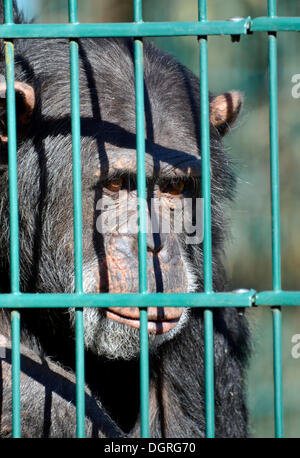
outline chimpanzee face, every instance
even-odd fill
[[[192,219],[192,203],[200,194],[199,176],[201,164],[199,157],[152,145],[147,142],[146,162],[147,182],[147,198],[146,202],[147,226],[147,286],[149,292],[167,293],[192,292],[195,287],[195,276],[185,254],[185,247],[189,241],[185,228]],[[85,257],[90,260],[88,267],[84,272],[84,280],[87,292],[112,293],[135,293],[139,291],[137,201],[136,152],[135,145],[130,149],[107,153],[109,165],[107,172],[102,177],[100,171],[96,175],[98,180],[94,186],[96,200],[96,224],[94,235],[97,250]],[[105,310],[85,309],[86,345],[99,354],[114,358],[118,357],[129,358],[137,355],[139,351],[139,309],[132,307],[113,307]],[[187,309],[178,307],[156,308],[151,306],[148,310],[148,326],[150,351],[154,350],[162,343],[174,337],[186,323],[189,313]]]
[[[82,201],[83,233],[83,280],[85,293],[135,293],[139,291],[135,109],[134,73],[131,50],[120,40],[91,40],[85,48],[83,39],[80,46],[81,70],[80,83],[81,109]],[[34,59],[34,45],[26,47],[22,52],[22,59],[26,61],[26,54],[36,76],[34,84],[25,83],[23,70],[16,66],[16,89],[19,144],[18,159],[20,215],[21,283],[24,291],[45,292],[74,292],[73,198],[72,193],[72,141],[71,136],[69,71],[67,55],[68,49],[62,42],[55,49],[55,66],[41,66],[40,50]],[[199,151],[199,82],[191,73],[151,45],[144,45],[144,58],[146,139],[147,229],[147,287],[149,292],[166,293],[183,293],[198,290],[200,275],[191,256],[190,246],[202,247],[197,228],[202,227],[201,212],[197,213],[197,201],[201,200],[201,155]],[[103,309],[84,309],[86,346],[97,354],[112,358],[129,359],[139,354],[139,308],[120,307]],[[233,91],[211,99],[210,103],[212,170],[212,184],[220,195],[227,185],[230,175],[224,160],[221,173],[218,169],[216,156],[222,154],[221,139],[238,115],[241,105],[241,94]],[[149,307],[148,312],[148,324],[150,352],[176,335],[188,320],[189,310],[178,307],[160,308]],[[6,120],[6,84],[4,78],[0,82],[0,104],[1,114],[0,138],[4,148],[7,141]],[[0,185],[3,227],[8,226],[7,201],[7,185],[8,175],[6,171],[1,178]],[[8,247],[8,229],[2,236]],[[74,311],[70,311],[71,321],[74,324]]]

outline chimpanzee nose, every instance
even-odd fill
[[[155,254],[156,254],[160,251],[161,251],[165,244],[167,238],[166,237],[167,234],[156,233],[152,233],[147,235],[147,251],[149,251]]]

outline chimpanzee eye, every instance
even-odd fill
[[[178,195],[182,194],[183,191],[185,186],[185,182],[183,180],[179,179],[174,179],[172,180],[161,184],[161,191],[164,193],[172,194],[173,195]]]
[[[123,178],[121,177],[115,177],[106,182],[105,181],[104,187],[113,192],[117,192],[121,189],[123,182]]]

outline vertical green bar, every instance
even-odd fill
[[[17,294],[20,292],[19,278],[19,233],[18,210],[18,194],[17,171],[17,145],[15,101],[14,76],[14,44],[10,41],[5,41],[5,48],[6,70],[7,97],[7,114],[8,136],[8,160],[9,182],[9,199],[10,221],[10,262],[11,292]],[[21,437],[20,407],[20,315],[18,311],[12,311],[11,316],[12,348],[12,417],[13,437],[17,438]],[[13,23],[13,9],[11,0],[4,0],[4,17],[5,23]]]
[[[137,183],[138,205],[138,218],[139,236],[138,240],[139,254],[139,293],[147,293],[147,239],[146,216],[147,203],[146,198],[145,156],[145,136],[144,113],[144,88],[143,65],[143,44],[142,39],[134,39],[135,78],[136,104],[136,133],[137,155]],[[141,437],[145,438],[149,437],[149,359],[148,336],[148,325],[147,308],[140,308],[140,388],[141,410]],[[142,22],[142,0],[134,0],[134,22]]]
[[[73,164],[72,162],[73,178],[73,199],[74,221],[75,277],[75,293],[83,293],[83,277],[82,268],[83,262],[82,239],[82,206],[81,183],[81,167],[80,136],[81,132],[80,125],[80,107],[79,84],[79,49],[77,41],[70,40],[70,64],[71,86],[71,111]],[[85,383],[84,370],[84,334],[83,309],[77,309],[75,313],[76,351],[76,411],[77,437],[81,438],[85,437],[85,392],[84,387]],[[77,0],[69,0],[69,22],[73,23],[77,23]]]
[[[76,434],[78,438],[85,438],[85,375],[84,371],[85,369],[84,340],[83,309],[77,309],[76,312],[75,330],[76,334],[76,421],[77,429]]]
[[[17,151],[16,128],[15,98],[14,79],[14,43],[6,41],[5,44],[6,66],[7,98],[7,112],[8,134],[8,154],[9,188],[10,222],[10,256],[11,264],[10,268],[11,272],[11,290],[14,294],[19,292],[19,233],[18,210],[18,195],[17,172]]]
[[[210,175],[210,139],[209,116],[208,66],[207,47],[207,37],[200,37],[200,98],[201,120],[201,143],[202,165],[202,193],[204,201],[204,237],[203,242],[204,286],[204,292],[209,293],[213,292],[212,269],[212,252],[211,229],[211,198]],[[214,371],[213,338],[213,314],[211,310],[204,310],[204,334],[205,356],[205,395],[206,417],[206,437],[213,438],[215,433],[214,420]],[[207,21],[207,7],[206,0],[199,0],[199,21]]]
[[[276,33],[269,33],[268,37],[269,43],[269,74],[270,120],[270,158],[271,180],[271,203],[272,225],[272,260],[273,288],[276,292],[281,290],[281,266],[280,243],[280,201],[279,178],[279,156],[278,133],[278,109],[277,54],[277,38]],[[282,385],[282,374],[281,321],[281,310],[278,306],[273,312],[273,353],[274,375],[274,403],[275,425],[275,433],[276,437],[283,437],[283,408]],[[268,16],[273,17],[277,15],[276,0],[268,0]]]
[[[272,223],[272,244],[273,288],[276,292],[281,290],[281,267],[280,244],[280,200],[279,177],[279,157],[278,134],[278,99],[277,88],[278,84],[277,79],[277,37],[275,33],[269,33],[269,81],[270,117],[269,121],[270,125],[270,155],[271,177],[271,201]],[[269,0],[269,12],[276,12],[276,2],[273,0]]]
[[[13,4],[12,0],[4,0],[4,23],[7,24],[13,24]]]
[[[283,432],[283,410],[282,387],[282,331],[281,310],[277,307],[272,308],[273,316],[273,360],[274,382],[274,402],[275,424],[275,436],[278,438],[282,438],[284,433]]]
[[[20,406],[20,313],[17,311],[12,311],[11,316],[11,324],[12,346],[12,427],[13,431],[12,434],[13,438],[21,438]]]

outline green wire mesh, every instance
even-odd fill
[[[5,12],[5,23],[0,26],[0,37],[5,40],[7,95],[10,220],[11,294],[0,294],[0,307],[11,307],[12,347],[13,437],[21,437],[20,382],[20,309],[27,307],[76,307],[76,388],[77,410],[77,437],[85,437],[84,374],[84,336],[83,307],[131,306],[140,307],[140,357],[141,401],[141,437],[149,437],[149,367],[147,317],[147,306],[183,306],[204,307],[205,346],[205,385],[206,437],[214,437],[214,378],[213,355],[213,307],[250,307],[254,305],[272,306],[273,314],[274,407],[276,437],[283,437],[282,361],[281,356],[281,306],[300,306],[300,291],[281,291],[279,180],[279,167],[277,79],[277,31],[300,31],[300,18],[294,17],[281,18],[276,16],[276,0],[268,0],[268,15],[264,17],[239,19],[235,21],[207,21],[207,0],[198,0],[199,13],[198,22],[142,22],[142,0],[134,0],[134,19],[133,23],[95,24],[79,24],[77,14],[77,0],[69,0],[69,23],[56,25],[24,24],[13,24],[12,0],[4,0]],[[210,172],[210,161],[207,41],[209,35],[226,35],[237,36],[259,31],[268,32],[269,52],[270,151],[272,234],[273,290],[256,293],[252,290],[238,294],[213,292],[212,279]],[[202,164],[202,191],[204,199],[204,292],[198,293],[156,295],[147,293],[146,258],[146,199],[144,114],[143,59],[143,36],[198,36],[200,59],[201,140]],[[134,55],[136,88],[136,127],[138,194],[139,200],[138,216],[139,226],[139,294],[115,294],[97,295],[84,293],[82,279],[82,231],[80,133],[79,65],[77,37],[110,37],[134,37]],[[42,37],[55,38],[62,37],[70,39],[71,100],[73,155],[75,282],[75,294],[20,294],[19,281],[19,241],[18,218],[16,124],[14,80],[14,51],[13,38],[38,38]]]

